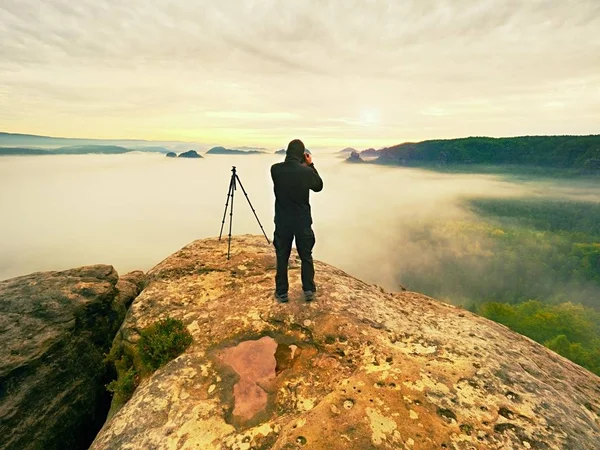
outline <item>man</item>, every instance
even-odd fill
[[[285,304],[288,300],[288,263],[294,238],[299,256],[301,260],[301,273],[302,285],[306,301],[313,301],[316,290],[312,252],[315,242],[315,237],[311,227],[312,223],[311,210],[309,202],[309,191],[320,192],[323,187],[323,183],[312,161],[312,156],[305,147],[302,141],[296,139],[290,142],[287,148],[285,161],[271,166],[271,174],[274,185],[275,199],[275,225],[274,244],[276,251],[277,265],[275,297],[280,302]]]

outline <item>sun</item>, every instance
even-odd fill
[[[375,108],[366,108],[361,111],[359,117],[359,123],[363,126],[375,126],[379,124],[381,120],[381,115],[379,110]]]

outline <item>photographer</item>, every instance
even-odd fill
[[[309,191],[320,192],[323,187],[323,182],[314,166],[310,152],[305,147],[302,141],[296,139],[290,142],[287,148],[285,161],[271,166],[271,176],[274,184],[275,202],[275,223],[274,244],[276,251],[277,265],[275,297],[280,302],[285,304],[288,300],[288,263],[294,238],[299,256],[301,260],[301,272],[302,286],[306,301],[313,301],[316,290],[312,252],[315,242],[315,237],[311,227],[312,223],[311,210],[309,200]]]

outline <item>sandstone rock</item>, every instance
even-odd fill
[[[112,266],[98,265],[58,272],[36,273],[0,282],[0,431],[0,449],[68,449],[87,448],[104,420],[102,399],[106,399],[104,354],[109,348],[115,332],[123,319],[126,307],[140,291],[143,275],[136,271],[120,280]],[[122,309],[115,306],[116,301],[120,302]]]
[[[227,242],[210,239],[197,241],[181,249],[149,272],[149,284],[131,306],[120,333],[124,341],[135,342],[138,330],[167,315],[183,320],[195,339],[186,352],[143,381],[129,402],[105,425],[90,448],[97,450],[126,448],[131,449],[375,449],[600,449],[600,378],[534,342],[484,318],[413,292],[387,293],[366,284],[329,265],[317,262],[318,300],[307,305],[302,299],[298,268],[290,270],[290,303],[282,305],[273,300],[274,250],[261,237],[245,236],[233,238],[231,262],[226,260]]]
[[[116,286],[118,290],[118,294],[115,300],[116,303],[124,308],[123,317],[127,309],[143,289],[145,285],[145,274],[141,271],[133,271],[119,278]]]

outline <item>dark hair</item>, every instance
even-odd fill
[[[288,145],[286,153],[289,156],[295,156],[301,158],[302,158],[303,155],[305,150],[305,146],[303,142],[302,141],[298,139],[293,139]]]

